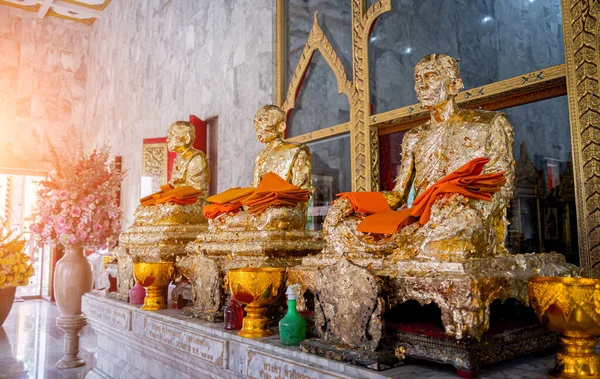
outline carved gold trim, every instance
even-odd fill
[[[338,94],[344,93],[348,99],[352,109],[353,89],[352,84],[348,81],[346,72],[342,63],[333,48],[328,39],[324,34],[318,22],[318,12],[315,12],[313,25],[306,44],[289,85],[286,99],[283,103],[282,108],[287,113],[294,108],[296,97],[302,83],[302,80],[305,75],[315,51],[319,50],[334,73],[338,84]]]
[[[67,3],[70,3],[79,6],[91,9],[99,10],[101,11],[105,9],[107,5],[112,1],[110,0],[106,0],[101,4],[97,5],[93,5],[78,1],[74,0],[61,0]]]
[[[333,126],[308,133],[286,139],[286,141],[295,142],[299,142],[303,143],[310,142],[331,137],[349,132],[350,128],[350,123],[344,123]]]
[[[14,7],[34,12],[38,11],[41,5],[40,4],[30,5],[28,6],[10,2],[2,0],[0,0],[0,4]]]
[[[366,11],[366,0],[353,0],[352,4],[353,52],[353,82],[349,81],[344,66],[320,26],[318,20],[318,13],[315,12],[313,25],[306,44],[289,85],[285,101],[282,106],[283,110],[287,113],[294,108],[297,94],[304,77],[316,50],[320,51],[335,75],[338,86],[338,94],[346,94],[350,105],[350,119],[349,126],[351,142],[351,162],[352,184],[353,191],[377,190],[379,186],[378,135],[377,128],[369,126],[370,105],[369,92],[368,47],[368,34],[377,17],[387,11],[391,10],[391,0],[379,0]],[[332,130],[300,136],[306,139],[318,134],[320,139],[341,132],[339,127]],[[285,74],[280,66],[277,72],[277,80],[285,80]],[[278,22],[283,21],[283,12],[278,12]],[[280,49],[282,44],[278,42]]]
[[[52,16],[60,18],[67,20],[73,21],[89,25],[93,24],[96,19],[94,17],[82,19],[80,18],[63,15],[56,12],[51,9],[49,9],[47,13],[48,16]]]
[[[568,91],[575,191],[577,213],[580,265],[585,276],[600,277],[600,109],[600,96],[598,67],[600,63],[598,37],[599,29],[600,6],[597,1],[583,0],[562,0],[563,30],[565,45],[567,87]]]

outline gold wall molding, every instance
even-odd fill
[[[575,192],[576,197],[580,262],[584,276],[600,277],[600,105],[600,91],[598,85],[599,78],[598,67],[600,63],[598,39],[599,29],[600,6],[597,0],[562,0],[563,24],[563,31],[565,44],[566,72],[571,130]]]
[[[321,28],[318,21],[318,13],[315,12],[313,25],[306,44],[290,82],[285,100],[282,104],[283,110],[287,113],[293,109],[300,86],[316,50],[320,51],[335,75],[338,86],[338,94],[346,94],[350,107],[350,120],[347,125],[350,131],[352,187],[353,191],[379,190],[378,135],[377,128],[369,125],[370,103],[368,57],[368,34],[377,17],[391,9],[391,0],[379,0],[367,10],[366,5],[366,0],[352,0],[352,45],[353,81],[351,82],[339,57]],[[283,51],[286,45],[282,33],[278,33],[278,48]],[[278,10],[277,28],[285,21],[283,11]],[[278,67],[277,73],[279,81],[284,81],[285,77],[284,68]],[[325,132],[318,134],[323,138],[333,134]],[[335,131],[340,131],[342,127],[336,127]],[[278,1],[278,7],[282,8]]]

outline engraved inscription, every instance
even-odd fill
[[[248,352],[247,367],[247,377],[257,379],[317,379],[344,378],[341,376],[334,375],[326,371],[315,368],[295,362],[283,359],[250,349]]]
[[[123,309],[108,306],[102,303],[84,298],[84,311],[87,316],[94,321],[98,321],[109,326],[116,326],[125,330],[130,330],[131,320],[131,312]]]
[[[209,362],[221,365],[223,363],[224,343],[216,339],[200,334],[184,330],[147,317],[144,321],[143,336],[156,341],[163,343],[181,351]]]

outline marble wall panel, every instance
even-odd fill
[[[0,62],[0,132],[3,137],[3,147],[0,151],[0,166],[14,169],[49,170],[50,156],[48,150],[49,141],[58,148],[73,148],[77,142],[77,138],[70,138],[64,142],[62,135],[76,136],[84,125],[84,110],[90,28],[88,26],[55,18],[38,19],[35,13],[4,6],[0,8],[0,51],[2,55]]]
[[[168,125],[177,120],[186,120],[191,113],[205,120],[218,115],[218,153],[217,172],[211,175],[218,178],[218,192],[232,186],[250,184],[255,154],[262,147],[255,139],[252,127],[253,114],[260,106],[274,101],[274,33],[275,3],[268,0],[253,1],[247,0],[232,2],[227,0],[201,1],[152,0],[148,1],[123,0],[109,5],[105,10],[103,18],[92,24],[88,73],[86,110],[87,140],[95,145],[106,142],[111,146],[113,154],[123,156],[123,168],[129,172],[123,183],[122,198],[126,226],[131,224],[133,212],[138,203],[142,162],[141,146],[144,138],[166,136]]]

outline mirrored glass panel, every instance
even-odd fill
[[[572,153],[567,95],[556,98],[518,106],[503,110],[515,131],[513,152],[516,164],[515,171],[515,196],[507,213],[510,224],[507,235],[506,245],[511,253],[556,252],[564,254],[568,262],[578,264],[579,258],[572,160]],[[395,177],[400,163],[401,143],[404,132],[380,137],[380,188],[387,190],[393,189]]]
[[[307,229],[318,230],[322,229],[322,224],[325,217],[336,194],[342,192],[351,191],[351,167],[350,144],[350,136],[347,134],[313,142],[307,144],[311,151],[312,163],[312,179],[313,193],[310,200],[308,214]]]
[[[294,108],[290,113],[288,119],[288,137],[297,136],[339,124],[348,122],[350,117],[350,111],[348,98],[343,94],[338,96],[337,89],[337,81],[334,74],[323,57],[319,52],[316,52],[312,60],[299,91]]]
[[[420,59],[431,53],[444,53],[460,59],[461,74],[466,89],[476,87],[564,63],[564,51],[560,0],[403,0],[393,0],[391,10],[378,18],[369,39],[369,50],[371,97],[375,114],[418,103],[414,90],[413,68]]]

